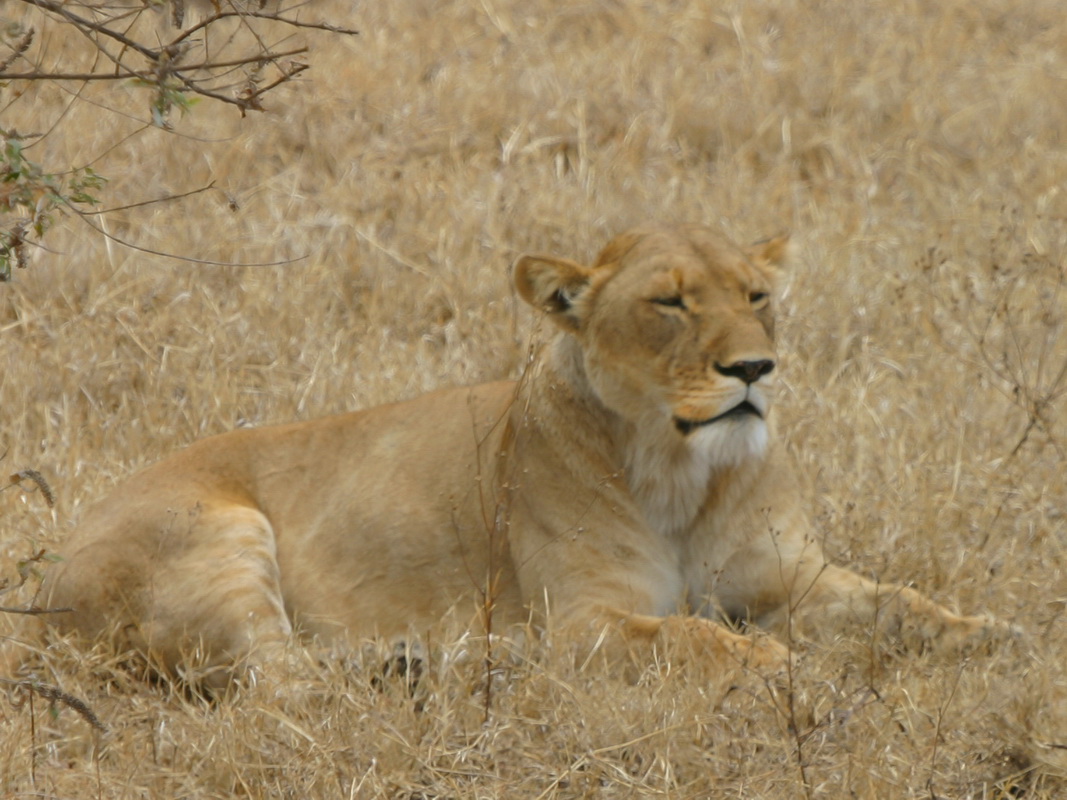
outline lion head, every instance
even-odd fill
[[[520,295],[533,306],[547,311],[574,347],[590,390],[605,407],[648,434],[706,455],[710,460],[726,466],[763,453],[768,441],[766,418],[770,407],[776,363],[772,293],[788,242],[784,236],[743,248],[703,225],[637,228],[613,239],[592,266],[543,255],[522,256],[515,265],[515,281]]]

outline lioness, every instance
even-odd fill
[[[744,249],[704,226],[638,228],[610,241],[592,267],[548,255],[524,255],[513,266],[518,295],[553,321],[557,329],[520,380],[443,390],[414,400],[307,422],[233,432],[206,439],[135,475],[87,513],[43,585],[43,605],[75,609],[54,617],[59,628],[94,635],[109,631],[120,646],[136,648],[167,670],[179,671],[195,651],[211,682],[226,682],[232,669],[271,660],[294,632],[323,637],[392,636],[422,630],[451,613],[474,625],[489,609],[495,626],[523,621],[631,649],[684,642],[676,651],[724,673],[741,666],[780,668],[789,650],[774,636],[744,636],[722,623],[741,619],[780,636],[828,634],[853,624],[900,645],[958,647],[986,640],[999,629],[988,617],[956,615],[906,587],[878,584],[824,561],[790,467],[768,423],[776,369],[771,297],[787,244],[776,238]]]

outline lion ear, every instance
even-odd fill
[[[579,327],[580,319],[574,308],[576,299],[588,285],[592,270],[574,261],[545,255],[530,254],[520,256],[514,266],[514,281],[519,295],[533,307],[549,313],[555,322],[566,330],[573,331]]]
[[[649,234],[647,229],[638,228],[616,236],[605,246],[599,255],[595,264],[597,268],[618,262],[638,243]]]
[[[780,273],[787,265],[791,259],[792,249],[789,233],[761,240],[750,246],[746,252],[750,259],[756,264],[767,269],[774,275]]]

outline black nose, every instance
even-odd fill
[[[739,361],[729,365],[715,364],[715,369],[721,374],[739,379],[748,384],[752,384],[761,377],[771,372],[775,366],[775,361],[768,359],[748,361]]]

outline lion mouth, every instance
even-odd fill
[[[697,428],[706,426],[730,418],[752,415],[762,418],[762,414],[759,409],[748,400],[744,400],[726,411],[716,416],[702,420],[690,420],[674,417],[675,428],[683,435],[687,435]]]

